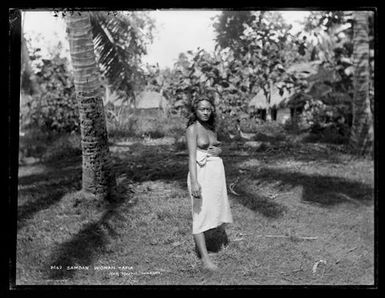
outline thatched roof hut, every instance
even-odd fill
[[[165,111],[167,111],[169,106],[168,102],[159,92],[153,91],[142,91],[136,98],[136,100],[135,105],[136,109],[144,109],[142,110],[151,109],[157,109]]]
[[[273,87],[271,90],[270,107],[276,108],[280,108],[285,107],[288,100],[291,97],[296,93],[293,89],[289,92],[285,89],[284,93],[281,96],[277,87]],[[262,89],[250,100],[249,104],[249,108],[253,106],[257,109],[266,109],[268,108],[267,99]]]

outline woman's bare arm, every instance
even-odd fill
[[[197,177],[196,160],[197,140],[197,133],[195,125],[193,124],[188,127],[186,133],[186,137],[188,149],[189,157],[189,167],[191,182],[197,182]]]
[[[189,164],[190,178],[192,194],[195,196],[200,194],[200,187],[198,183],[197,176],[196,152],[197,148],[197,133],[196,126],[193,124],[188,127],[186,131],[186,137],[189,155]]]

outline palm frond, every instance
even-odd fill
[[[122,90],[131,95],[135,85],[143,76],[139,66],[141,60],[141,56],[146,53],[146,47],[143,34],[145,34],[142,29],[144,21],[140,22],[140,19],[131,17],[122,13],[110,14],[106,12],[99,11],[92,13],[91,20],[95,49],[101,71],[114,90]]]

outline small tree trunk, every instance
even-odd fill
[[[267,121],[271,122],[272,120],[272,114],[271,116],[272,111],[271,107],[268,107],[266,113],[266,121]]]
[[[112,163],[109,151],[105,117],[102,98],[100,92],[100,80],[95,57],[89,13],[83,11],[80,15],[76,13],[66,17],[68,40],[69,38],[70,52],[74,75],[74,81],[78,103],[80,119],[82,152],[82,186],[83,190],[95,194],[97,197],[105,199],[111,195],[116,185],[116,181],[112,169]]]
[[[272,110],[270,105],[271,103],[271,88],[269,83],[268,91],[265,91],[266,99],[267,103],[266,114],[266,121],[270,122],[272,120],[271,113]]]

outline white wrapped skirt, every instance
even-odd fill
[[[191,193],[190,171],[188,174],[187,179],[187,183],[192,205],[192,234],[197,234],[219,226],[224,223],[232,223],[233,221],[227,194],[227,189],[224,168],[222,158],[210,155],[205,151],[201,150],[197,150],[197,180],[201,187],[201,198],[194,198]]]

